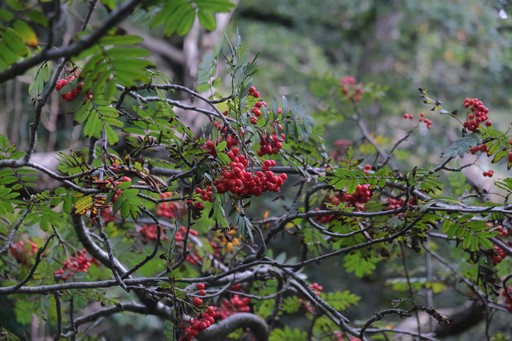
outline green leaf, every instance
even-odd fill
[[[346,271],[350,273],[354,273],[356,277],[361,278],[365,276],[371,275],[376,268],[376,264],[382,259],[372,254],[368,256],[363,255],[361,252],[356,251],[349,254],[344,257],[344,266]]]
[[[214,13],[204,9],[200,9],[198,13],[197,13],[199,21],[202,26],[208,30],[215,30],[216,26],[216,19]]]
[[[207,10],[216,13],[223,12],[227,12],[234,8],[236,6],[235,5],[232,1],[228,0],[195,0],[196,3],[200,10]]]
[[[283,303],[282,308],[283,311],[289,314],[292,314],[298,312],[302,305],[297,296],[292,296],[284,299]]]
[[[38,95],[42,93],[44,86],[48,80],[49,80],[51,75],[51,71],[49,67],[47,62],[44,62],[38,69],[35,77],[33,82],[29,85],[29,95],[33,98],[37,97]]]
[[[0,186],[0,216],[3,216],[8,213],[14,213],[14,204],[13,199],[14,199],[19,196],[19,193],[15,192],[13,192],[11,188],[8,188],[4,186]]]
[[[288,326],[286,326],[282,329],[277,329],[277,328],[273,330],[270,336],[269,341],[298,341],[307,340],[307,333],[300,330],[301,329],[295,328],[293,330]]]
[[[130,218],[137,219],[140,212],[139,205],[143,204],[141,199],[138,195],[139,191],[136,189],[127,189],[121,191],[119,195],[115,201],[112,208],[114,214],[120,211],[121,217],[124,219]]]
[[[119,138],[116,131],[112,128],[112,126],[108,124],[104,124],[104,127],[108,143],[112,145],[114,145],[118,143],[119,142]]]
[[[356,304],[360,301],[360,297],[346,290],[342,292],[321,293],[321,298],[327,303],[335,309],[339,311],[342,311],[347,309],[351,306]]]
[[[482,142],[480,135],[475,133],[470,133],[458,139],[452,143],[452,145],[445,149],[441,155],[442,157],[446,156],[447,157],[454,157],[458,156],[462,158],[465,153],[469,152],[470,147],[476,146]]]
[[[444,220],[442,227],[443,232],[446,233],[448,238],[453,238],[459,241],[462,241],[462,247],[467,250],[472,251],[477,251],[481,249],[486,250],[490,249],[494,246],[489,239],[497,235],[497,231],[490,231],[490,228],[484,220],[475,220],[472,215],[452,215]]]

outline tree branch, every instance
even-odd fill
[[[123,20],[134,10],[136,6],[144,2],[144,0],[129,0],[124,2],[118,7],[110,13],[108,17],[104,21],[102,26],[88,35],[75,41],[68,46],[51,50],[44,50],[32,57],[18,63],[13,64],[10,68],[0,73],[0,84],[24,73],[29,69],[45,61],[54,60],[65,57],[71,57],[76,55],[93,45],[113,27]]]
[[[241,328],[249,328],[254,335],[257,341],[267,341],[269,336],[269,329],[267,324],[264,319],[257,315],[249,313],[236,313],[229,316],[221,321],[217,322],[206,329],[197,337],[199,341],[214,340],[223,340],[232,332]]]

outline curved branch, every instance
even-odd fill
[[[227,335],[236,330],[242,328],[249,328],[254,335],[257,341],[267,341],[269,336],[269,329],[267,324],[264,319],[257,315],[249,313],[236,313],[212,325],[201,333],[197,338],[201,341],[212,340],[220,340],[225,339]]]
[[[66,328],[63,332],[62,337],[68,337],[74,334],[74,329],[86,323],[93,322],[103,317],[107,317],[117,313],[126,311],[141,314],[151,314],[146,306],[132,302],[126,302],[124,303],[118,303],[114,306],[105,308],[98,310],[93,313],[80,317],[76,318],[73,322],[70,327]]]

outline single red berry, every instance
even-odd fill
[[[204,290],[206,286],[205,285],[204,283],[198,283],[197,285],[197,289],[200,290]]]
[[[192,302],[194,306],[199,306],[203,304],[203,303],[202,299],[198,297],[194,297]]]

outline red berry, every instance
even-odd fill
[[[206,286],[205,285],[204,283],[198,283],[197,285],[197,289],[200,290],[204,290]]]
[[[198,297],[194,297],[192,302],[194,306],[199,306],[203,304],[203,303],[202,299]]]

